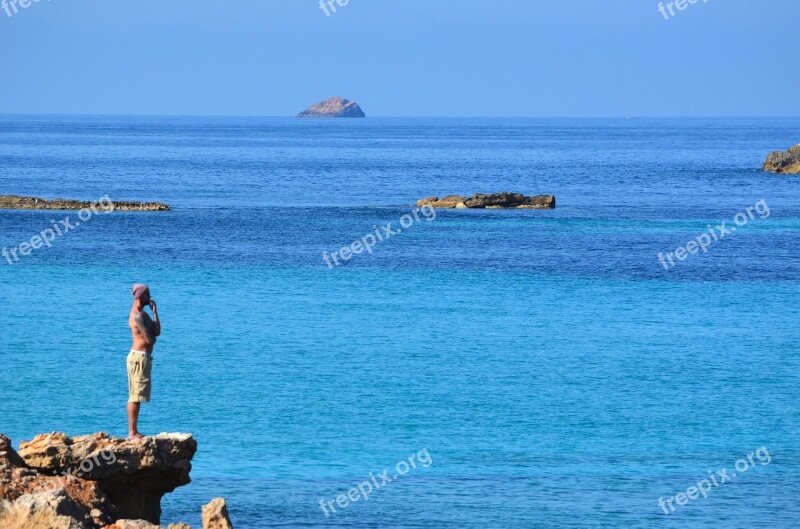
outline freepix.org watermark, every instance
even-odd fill
[[[35,250],[39,250],[44,246],[51,248],[56,236],[61,237],[80,226],[81,222],[85,223],[102,210],[106,215],[115,209],[111,199],[106,195],[96,202],[91,203],[89,207],[79,210],[77,215],[79,220],[72,222],[70,215],[58,221],[51,219],[51,226],[34,235],[30,240],[11,248],[3,247],[0,253],[9,266],[17,263],[21,257],[28,256]]]
[[[371,495],[377,492],[384,486],[407,474],[412,470],[417,468],[417,463],[424,468],[431,467],[432,459],[427,449],[423,448],[417,454],[413,454],[406,459],[398,462],[394,467],[395,473],[389,477],[390,470],[386,469],[375,477],[371,471],[369,475],[370,479],[364,481],[357,486],[348,490],[346,495],[341,494],[330,500],[320,499],[319,504],[326,518],[337,512],[334,502],[341,509],[347,508],[351,503],[355,503],[361,500],[368,501]]]
[[[320,0],[320,8],[325,12],[326,16],[330,17],[332,13],[337,13],[336,5],[343,7],[347,6],[350,0]]]
[[[724,468],[713,473],[708,469],[708,478],[698,481],[696,485],[689,486],[685,492],[680,492],[675,495],[665,499],[663,497],[659,498],[658,503],[664,514],[668,515],[676,511],[674,504],[680,507],[687,505],[688,501],[695,501],[701,494],[705,500],[713,490],[712,485],[716,488],[740,476],[752,468],[756,467],[755,458],[763,466],[770,464],[771,456],[766,446],[762,447],[735,462],[735,472],[728,473],[728,469]]]
[[[697,4],[700,0],[676,0],[667,2],[665,7],[664,2],[658,2],[658,10],[663,16],[665,20],[669,20],[676,15],[675,8],[679,11],[683,11],[687,9],[689,5]],[[703,3],[708,3],[708,0],[703,0]]]
[[[111,465],[117,462],[117,455],[111,450],[101,450],[80,462],[77,466],[68,468],[55,475],[56,479],[47,482],[43,485],[32,492],[34,494],[40,491],[47,493],[54,493],[67,485],[67,476],[74,476],[80,477],[90,473],[96,468],[106,465]],[[25,510],[30,508],[25,502],[16,501],[11,508],[11,512]],[[0,500],[0,513],[3,509],[2,500]],[[6,505],[10,505],[9,501]]]
[[[38,3],[43,0],[0,0],[0,6],[6,13],[8,17],[12,17],[13,15],[18,14],[20,9],[26,9],[35,3]],[[48,2],[51,0],[47,0]]]
[[[414,209],[411,213],[403,215],[400,219],[399,223],[401,227],[392,229],[392,221],[379,228],[377,225],[373,226],[376,230],[365,235],[360,239],[353,241],[351,244],[331,253],[323,252],[322,257],[329,269],[341,265],[339,258],[344,262],[349,261],[353,256],[366,252],[371,254],[374,248],[379,242],[383,242],[400,233],[405,229],[410,228],[416,222],[421,222],[420,213],[429,222],[436,218],[436,210],[428,204]]]
[[[666,271],[676,266],[675,259],[682,262],[690,255],[696,254],[700,251],[707,254],[709,246],[734,233],[738,227],[743,227],[751,220],[755,220],[755,213],[763,220],[768,218],[771,213],[766,201],[762,199],[753,206],[748,206],[744,212],[737,213],[734,217],[734,226],[726,227],[727,221],[715,226],[708,225],[709,230],[691,240],[684,246],[678,247],[675,251],[665,254],[661,251],[658,255],[659,261]]]

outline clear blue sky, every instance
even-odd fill
[[[10,17],[0,9],[0,38],[2,85],[1,113],[159,114],[192,115],[292,115],[318,100],[334,95],[356,99],[371,116],[800,116],[798,53],[799,0],[700,0],[666,21],[654,0],[353,0],[327,17],[314,0],[42,0]]]

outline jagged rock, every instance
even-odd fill
[[[14,450],[10,440],[0,433],[0,529],[164,529],[159,526],[161,496],[179,486],[189,483],[190,462],[196,451],[197,443],[190,434],[161,434],[136,441],[114,438],[102,433],[71,438],[61,432],[36,436],[31,442],[22,442],[19,452]],[[232,529],[224,498],[217,498],[203,508],[203,520],[213,529]],[[192,529],[187,524],[170,524],[167,529]]]
[[[82,517],[78,506],[63,487],[56,490],[23,495],[12,503],[6,500],[0,500],[0,526],[4,529],[93,529],[96,525],[80,521]]]
[[[3,434],[0,434],[0,469],[8,467],[20,467],[24,466],[24,462],[15,451],[12,446],[11,440]]]
[[[233,527],[229,517],[225,500],[222,498],[217,498],[202,507],[202,513],[203,529],[232,529]]]
[[[487,195],[478,193],[469,198],[465,201],[465,205],[469,208],[477,208],[500,207],[513,208],[524,204],[526,196],[518,193],[501,192],[503,193],[491,194]]]
[[[465,202],[468,198],[458,195],[448,195],[441,199],[437,197],[429,197],[418,201],[417,204],[418,207],[428,206],[436,208],[446,209],[459,208],[466,208]]]
[[[114,210],[119,211],[170,211],[170,206],[163,203],[153,202],[113,201],[105,197],[99,201],[92,202],[58,198],[50,200],[41,198],[10,195],[0,195],[0,209],[25,209],[48,210],[72,210],[93,209],[106,212]]]
[[[800,174],[800,144],[785,152],[781,151],[775,151],[769,154],[766,161],[763,166],[764,171],[782,174]]]
[[[12,447],[11,441],[0,433],[0,529],[24,529],[36,527],[95,529],[113,521],[114,508],[109,499],[95,482],[82,480],[71,475],[47,475],[27,467],[22,459]]]
[[[526,197],[525,202],[521,205],[517,206],[517,208],[535,209],[552,209],[556,207],[556,200],[554,195],[539,195],[535,196],[530,196]]]
[[[0,498],[0,526],[4,529],[22,529],[28,527],[46,527],[45,521],[55,527],[63,527],[87,529],[95,529],[103,526],[112,520],[113,507],[95,485],[70,477],[64,479],[63,484],[59,485],[58,478],[39,476],[35,491],[18,497],[12,501]]]
[[[157,526],[160,522],[161,508],[160,503],[162,496],[180,486],[190,483],[191,460],[197,450],[197,443],[190,434],[161,434],[133,442],[124,439],[112,438],[103,433],[72,438],[60,433],[38,435],[31,442],[21,442],[19,454],[27,466],[43,473],[65,474],[83,479],[85,483],[96,482],[114,506],[117,519],[145,520]]]
[[[359,105],[355,102],[339,97],[333,97],[315,104],[296,116],[303,118],[362,118],[366,117]]]
[[[548,209],[555,208],[556,203],[555,196],[549,195],[528,196],[517,193],[502,192],[494,194],[476,194],[469,198],[457,195],[450,195],[440,200],[436,197],[429,197],[418,201],[416,206],[421,207],[426,205],[436,208],[453,208],[492,209],[510,208],[527,209]]]

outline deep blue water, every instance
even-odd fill
[[[127,322],[132,282],[150,283],[165,329],[155,353],[153,402],[142,409],[143,432],[188,431],[200,441],[191,484],[164,499],[164,522],[184,520],[199,528],[199,506],[217,495],[226,497],[236,527],[553,528],[582,527],[795,527],[800,519],[800,359],[800,177],[768,175],[759,170],[767,152],[800,142],[800,119],[567,119],[379,119],[332,121],[275,119],[0,116],[0,194],[167,201],[175,208],[170,213],[102,213],[11,265],[1,258],[0,431],[19,441],[47,431],[125,433]],[[553,211],[439,211],[331,270],[322,258],[390,221],[395,229],[418,197],[502,190],[556,194],[559,206]],[[425,448],[433,461],[327,519],[318,506]],[[761,200],[766,209],[725,238],[665,271],[657,256],[675,249]],[[764,446],[771,457],[667,516],[657,504],[736,462]],[[14,248],[73,212],[0,211],[0,246]]]

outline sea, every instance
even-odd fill
[[[17,443],[54,430],[74,436],[102,431],[125,437],[131,284],[148,283],[164,326],[154,353],[152,402],[142,406],[140,428],[144,433],[189,432],[199,441],[189,484],[164,497],[162,524],[183,521],[200,528],[200,505],[224,496],[236,529],[323,528],[792,528],[800,524],[800,177],[762,172],[765,155],[800,142],[800,118],[672,119],[372,118],[340,121],[273,118],[0,115],[0,193],[51,198],[158,201],[170,204],[170,212],[0,211],[0,293],[0,431]],[[501,192],[556,195],[556,209],[433,210],[414,206],[421,197]]]

